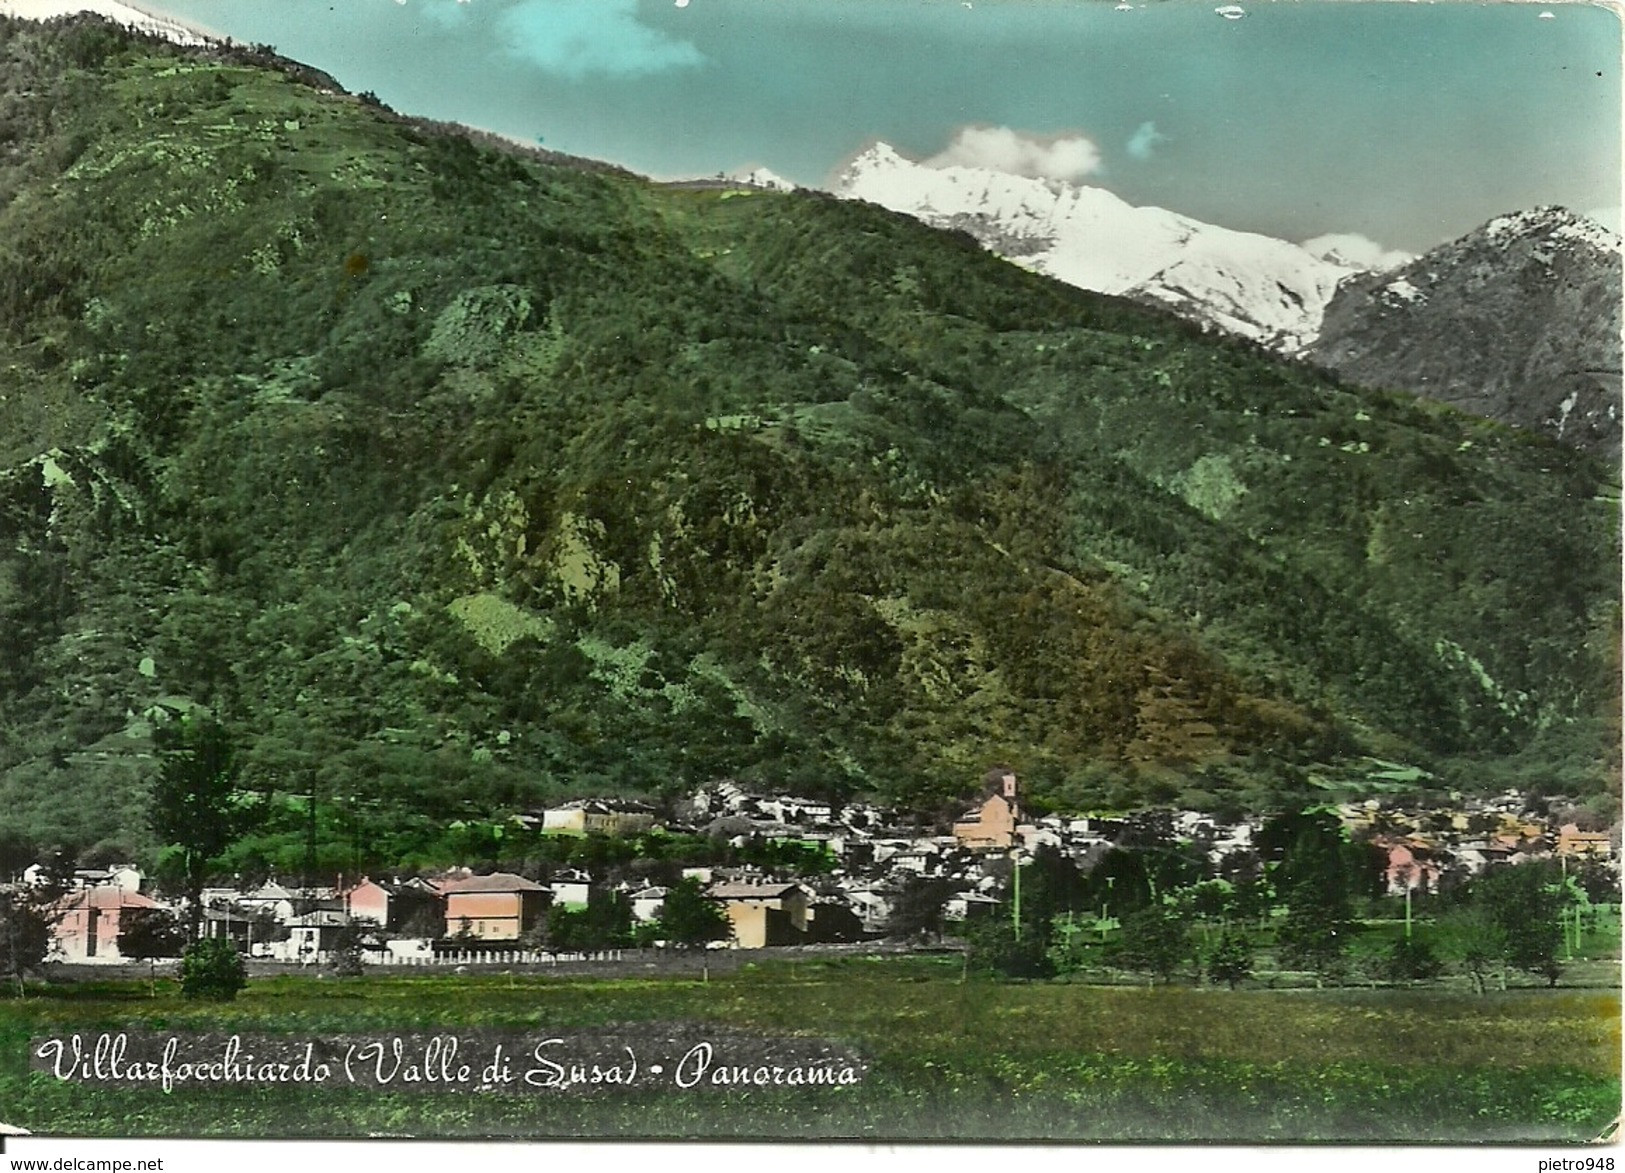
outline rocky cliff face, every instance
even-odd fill
[[[1319,339],[1306,355],[1354,383],[1410,390],[1498,421],[1542,431],[1565,442],[1617,458],[1620,451],[1621,338],[1621,244],[1619,238],[1591,220],[1561,208],[1545,207],[1503,216],[1393,272],[1360,276],[1343,284],[1329,302]]]

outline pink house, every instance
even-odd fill
[[[1407,891],[1425,893],[1435,890],[1443,870],[1424,848],[1401,842],[1387,845],[1388,860],[1384,875],[1389,895],[1402,895]]]
[[[64,897],[57,907],[62,914],[53,931],[57,950],[65,961],[121,962],[125,960],[117,949],[121,915],[131,909],[153,909],[162,907],[146,896],[114,886],[101,886],[77,890]]]
[[[345,909],[354,921],[370,921],[381,928],[390,925],[391,891],[369,878],[363,878],[360,882],[342,893]]]

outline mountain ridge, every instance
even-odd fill
[[[1546,207],[1505,214],[1422,254],[1372,268],[1330,249],[1314,250],[1257,234],[1235,232],[1155,207],[1134,207],[1103,188],[966,167],[917,164],[882,141],[855,156],[832,182],[837,194],[878,204],[941,227],[967,231],[985,247],[1015,263],[1083,288],[1165,307],[1192,321],[1316,363],[1369,387],[1401,389],[1618,457],[1620,421],[1620,239],[1600,224],[1566,209]],[[1426,307],[1415,282],[1431,287],[1455,267],[1466,267],[1461,292]],[[1471,304],[1497,269],[1505,293],[1490,314]],[[1567,255],[1568,268],[1557,274],[1543,248]],[[1454,307],[1436,322],[1441,303]],[[1509,291],[1525,286],[1535,297]]]
[[[1077,809],[1158,801],[1259,806],[1314,775],[1363,784],[1366,757],[1417,765],[1442,785],[1477,787],[1556,777],[1579,791],[1611,787],[1618,614],[1617,525],[1610,473],[1596,458],[1405,396],[1364,391],[1123,298],[1087,293],[998,261],[967,236],[825,193],[662,184],[392,115],[272,60],[156,44],[83,21],[49,28],[0,20],[0,96],[15,138],[0,163],[0,827],[138,848],[154,705],[205,704],[225,716],[253,788],[345,795],[407,857],[415,835],[569,794],[682,792],[720,776],[936,810],[996,759],[1024,773],[1034,800]]]
[[[1321,336],[1304,356],[1365,385],[1402,386],[1480,415],[1539,431],[1616,460],[1620,454],[1622,253],[1620,238],[1589,218],[1560,207],[1548,206],[1502,215],[1386,275],[1349,280],[1329,303]]]
[[[886,143],[877,143],[855,157],[836,176],[833,187],[840,196],[867,200],[940,226],[967,230],[992,251],[1023,266],[1089,290],[1125,296],[1170,308],[1190,318],[1289,353],[1308,345],[1318,333],[1321,311],[1339,282],[1358,271],[1273,237],[1221,228],[1162,208],[1134,206],[1103,188],[960,166],[934,167],[910,161]]]

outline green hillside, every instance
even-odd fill
[[[1157,313],[1040,279],[913,220],[819,195],[676,187],[398,117],[266,52],[180,50],[87,21],[0,25],[0,830],[141,851],[152,705],[207,704],[233,727],[251,786],[347,795],[378,835],[587,792],[672,793],[721,777],[940,808],[1001,761],[1021,771],[1041,803],[1255,802],[1304,771],[1357,780],[1366,755],[1423,767],[1443,786],[1535,784],[1572,794],[1611,790],[1617,733],[1618,501],[1613,471],[1581,453],[1409,398],[1361,392]]]

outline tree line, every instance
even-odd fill
[[[1312,810],[1281,813],[1266,821],[1250,852],[1231,853],[1212,869],[1198,848],[1155,830],[1157,819],[1150,815],[1085,871],[1053,848],[1041,848],[1007,876],[1005,900],[961,925],[969,965],[989,974],[1023,978],[1135,972],[1151,982],[1194,980],[1235,988],[1254,979],[1322,984],[1431,982],[1449,974],[1466,977],[1479,993],[1519,972],[1555,986],[1583,936],[1615,911],[1610,900],[1612,877],[1550,859],[1495,865],[1447,890],[1422,896],[1418,918],[1402,913],[1406,901],[1386,892],[1386,855],[1370,844],[1350,839],[1332,811]],[[941,935],[947,930],[943,909],[953,890],[945,879],[911,878],[895,902],[889,927],[897,936]]]

